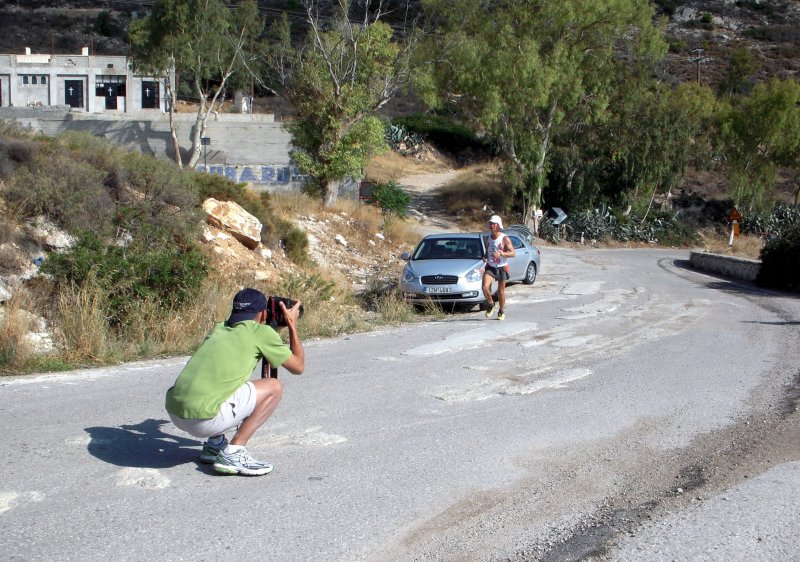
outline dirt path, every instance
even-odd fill
[[[460,172],[456,170],[451,170],[444,172],[434,172],[415,174],[403,177],[398,182],[412,197],[410,205],[410,216],[419,221],[419,231],[425,235],[438,232],[459,231],[459,226],[447,217],[438,195],[438,189],[453,180]]]

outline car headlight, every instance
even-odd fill
[[[415,280],[415,276],[413,272],[410,267],[406,266],[403,271],[402,276],[402,281],[406,283],[410,283]]]
[[[483,268],[475,268],[465,275],[465,279],[470,282],[474,282],[479,281],[482,279],[483,272]]]

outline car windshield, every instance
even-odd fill
[[[413,255],[412,259],[417,260],[452,259],[467,259],[478,260],[482,258],[483,252],[481,241],[477,238],[432,238],[430,239],[424,239],[420,244]]]

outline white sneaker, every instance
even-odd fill
[[[263,475],[267,474],[273,470],[273,465],[253,459],[244,447],[236,451],[228,453],[224,450],[220,451],[214,463],[214,471],[224,474],[239,474],[251,476]]]

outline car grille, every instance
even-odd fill
[[[420,280],[422,284],[429,285],[445,285],[456,284],[458,281],[458,277],[451,275],[440,275],[436,275],[422,276]]]

